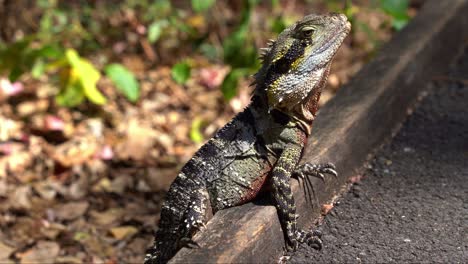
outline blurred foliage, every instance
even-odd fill
[[[392,17],[392,27],[397,30],[401,30],[409,21],[410,17],[408,16],[409,0],[380,0],[380,4],[382,9],[389,15]]]
[[[86,99],[96,104],[104,104],[107,100],[97,89],[96,84],[103,73],[112,81],[117,89],[131,102],[138,102],[140,88],[134,74],[123,65],[118,63],[124,53],[145,53],[149,63],[167,64],[172,65],[171,75],[177,83],[184,84],[191,76],[192,68],[198,65],[187,58],[199,54],[215,62],[222,62],[232,67],[220,87],[226,100],[233,98],[240,78],[253,74],[260,66],[256,43],[264,43],[267,37],[280,32],[294,20],[286,15],[279,0],[264,1],[254,0],[227,1],[205,0],[196,0],[181,2],[165,0],[123,0],[116,4],[110,1],[75,1],[37,0],[34,7],[39,13],[39,22],[34,30],[26,31],[25,35],[8,42],[0,42],[0,74],[6,74],[13,81],[26,73],[35,78],[39,78],[46,73],[56,77],[58,86],[57,103],[67,106],[76,106]],[[392,28],[399,30],[408,23],[408,0],[371,0],[374,6],[391,17]],[[325,2],[330,11],[345,13],[353,24],[368,34],[370,41],[379,42],[369,26],[358,19],[359,7],[350,0],[330,0]],[[259,28],[251,29],[252,12],[261,5],[272,10],[271,14]],[[219,12],[221,7],[231,12],[230,21],[224,21],[225,17]],[[93,56],[93,60],[89,61],[83,58]]]
[[[87,60],[79,56],[76,50],[72,49],[67,49],[65,52],[63,57],[61,57],[56,61],[52,63],[49,67],[55,67],[59,68],[60,74],[60,81],[62,89],[60,93],[57,96],[57,101],[60,105],[72,107],[80,104],[85,97],[95,104],[101,105],[106,103],[106,99],[97,88],[96,85],[101,76],[99,71]]]
[[[200,143],[204,141],[203,133],[201,131],[203,126],[206,125],[202,119],[198,117],[193,120],[190,131],[189,136],[192,141],[196,143]]]
[[[375,8],[379,9],[388,15],[392,18],[392,27],[398,31],[402,29],[409,22],[410,18],[408,14],[409,4],[409,0],[372,0],[370,5]],[[356,13],[360,11],[358,7],[352,0],[331,0],[327,2],[329,9],[338,12],[342,10],[347,16],[351,22],[358,22],[355,18]],[[344,9],[341,9],[340,6],[344,1]]]
[[[257,49],[253,44],[253,40],[249,39],[248,28],[252,10],[259,1],[246,0],[242,10],[240,23],[235,31],[225,38],[223,45],[224,61],[229,64],[232,68],[231,72],[227,75],[222,84],[221,89],[226,100],[229,100],[235,96],[239,77],[254,73],[259,68],[259,63]]]
[[[173,79],[178,83],[180,84],[184,84],[189,78],[191,73],[191,69],[190,65],[186,62],[181,62],[176,64],[172,67],[172,69],[171,74]]]
[[[209,9],[215,2],[215,0],[192,0],[191,2],[193,10],[196,12],[202,12]]]
[[[126,68],[122,64],[114,63],[106,66],[104,70],[106,74],[115,84],[119,91],[121,91],[126,98],[132,102],[136,102],[138,100],[139,96],[140,89],[139,84],[133,74]]]
[[[229,100],[236,96],[238,80],[242,77],[248,75],[249,71],[249,69],[243,68],[235,68],[229,72],[226,76],[222,84],[221,89],[222,92],[225,99]]]

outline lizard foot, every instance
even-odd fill
[[[330,163],[319,164],[305,163],[300,166],[294,171],[294,175],[296,175],[300,178],[304,179],[307,177],[305,176],[310,176],[317,177],[323,180],[325,179],[325,174],[329,174],[335,177],[338,175],[336,171],[336,168],[334,164]]]
[[[309,232],[302,230],[298,230],[296,233],[296,238],[299,243],[305,243],[309,245],[311,247],[317,250],[321,250],[323,244],[321,239],[322,233],[318,230],[312,231],[314,232]]]
[[[182,247],[195,248],[200,248],[200,245],[191,238],[187,237],[182,237],[184,238],[181,238],[180,242],[179,242]]]
[[[301,229],[300,229],[295,232],[295,233],[294,237],[290,239],[288,244],[286,247],[287,252],[295,252],[300,244],[306,244],[314,249],[319,250],[323,249],[322,248],[323,243],[321,239],[322,233],[318,230],[316,230],[312,232],[305,231]]]

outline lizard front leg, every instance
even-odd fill
[[[285,147],[275,166],[272,171],[272,197],[279,216],[280,221],[287,240],[287,251],[293,251],[297,249],[298,243],[303,243],[305,242],[314,247],[321,248],[322,242],[321,242],[319,233],[312,233],[297,229],[296,210],[294,199],[291,189],[290,182],[290,177],[301,156],[301,146],[292,143]]]

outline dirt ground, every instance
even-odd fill
[[[433,76],[434,81],[429,86],[428,95],[405,123],[395,138],[380,150],[365,172],[363,180],[353,185],[350,191],[341,198],[319,228],[323,233],[324,248],[319,252],[303,246],[290,258],[289,263],[465,263],[468,259],[468,162],[468,110],[467,106],[468,92],[468,47],[464,54],[445,76]]]

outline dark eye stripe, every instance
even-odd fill
[[[303,56],[305,49],[305,45],[303,45],[302,41],[298,39],[295,39],[290,47],[286,53],[279,59],[272,63],[267,72],[265,80],[266,87],[268,87],[277,80],[281,76],[288,72],[294,62],[299,58]]]

